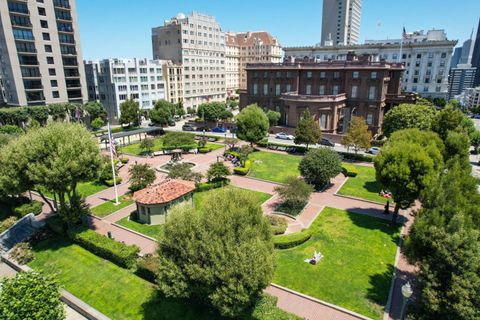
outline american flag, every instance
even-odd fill
[[[403,29],[402,36],[403,40],[407,40],[408,39],[408,35],[404,26]]]

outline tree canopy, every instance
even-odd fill
[[[256,143],[266,137],[269,127],[269,122],[267,117],[263,111],[255,104],[252,104],[243,109],[236,117],[237,130],[236,134],[239,139],[250,142],[251,144]]]
[[[342,144],[348,148],[353,147],[356,154],[360,149],[366,149],[370,148],[372,136],[371,132],[368,130],[368,126],[364,118],[355,116],[353,116],[346,133],[342,139]]]
[[[281,117],[281,116],[280,112],[275,111],[271,110],[268,110],[266,113],[266,115],[268,119],[270,127],[277,125]]]
[[[210,166],[207,172],[207,179],[210,181],[217,181],[225,179],[229,174],[230,176],[230,170],[225,165],[223,162],[215,162],[210,165]]]
[[[314,144],[319,143],[322,136],[322,134],[320,126],[310,114],[308,109],[303,112],[302,116],[298,122],[298,124],[295,130],[295,138],[294,140],[295,144],[305,144],[307,149],[310,144]]]
[[[435,120],[436,110],[431,104],[429,105],[422,104],[416,103],[418,104],[401,104],[388,111],[385,115],[382,125],[382,131],[385,136],[389,137],[393,132],[404,129],[413,128],[417,128],[421,130],[430,130]]]
[[[330,179],[338,175],[341,171],[341,159],[336,151],[323,147],[321,148],[309,150],[300,162],[299,169],[306,182],[312,185],[317,189],[319,189],[330,183]]]
[[[155,181],[156,177],[155,170],[151,168],[148,164],[134,164],[130,166],[128,171],[130,176],[130,190],[137,191],[145,188],[150,185]]]
[[[229,118],[231,113],[226,109],[226,107],[225,103],[219,102],[210,102],[206,103],[203,103],[198,106],[197,111],[197,116],[205,120],[206,121],[216,121],[220,119],[225,119]]]
[[[106,111],[103,105],[99,102],[93,101],[89,101],[91,102],[87,102],[84,106],[85,112],[86,110],[89,115],[91,120],[99,118],[104,121],[106,119],[107,115]]]
[[[196,144],[195,142],[194,135],[193,135],[189,133],[181,132],[168,132],[162,137],[163,141],[163,146],[165,147],[176,148],[184,146],[192,146]]]
[[[149,117],[152,122],[157,125],[168,125],[168,124],[171,120],[174,114],[175,109],[175,105],[165,100],[158,100],[155,104],[153,110],[152,108],[149,112]]]
[[[139,103],[134,100],[131,98],[120,104],[120,117],[119,122],[122,124],[127,124],[129,125],[133,123],[134,125],[138,125],[140,122],[140,117],[141,115],[140,110]]]
[[[157,280],[160,291],[168,297],[194,298],[216,308],[222,316],[236,317],[253,305],[265,287],[269,285],[272,279],[274,270],[274,256],[272,238],[268,221],[263,215],[259,204],[245,191],[227,188],[211,194],[204,201],[204,208],[201,212],[188,205],[181,205],[175,208],[167,220],[164,230],[164,236],[160,238],[158,254],[160,260]]]

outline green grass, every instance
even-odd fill
[[[115,200],[113,199],[105,202],[99,205],[92,208],[91,207],[92,214],[96,216],[101,218],[109,215],[129,205],[133,204],[133,202],[129,196],[123,196],[119,197],[119,204],[115,206]]]
[[[61,238],[54,238],[41,242],[34,247],[35,260],[29,264],[33,268],[54,275],[65,289],[103,313],[112,319],[125,320],[183,319],[187,320],[194,319],[221,319],[218,315],[204,307],[199,306],[188,300],[168,299],[158,295],[155,289],[154,285],[134,275],[131,270],[124,269],[89,252],[81,247]],[[266,298],[254,310],[252,315],[244,318],[261,320],[292,319],[296,318],[278,309]]]
[[[353,165],[358,171],[358,175],[355,177],[349,177],[346,182],[338,192],[338,194],[351,196],[381,203],[385,204],[386,199],[378,195],[382,188],[380,184],[376,181],[375,174],[375,169],[372,167],[363,166],[359,165]]]
[[[120,152],[126,154],[134,155],[138,156],[145,155],[145,154],[140,147],[140,143],[134,143],[136,144],[131,144],[120,148]],[[152,148],[152,152],[159,151],[163,145],[163,140],[160,138],[154,138],[154,147]]]
[[[225,148],[225,146],[220,144],[208,143],[205,146],[206,148],[210,148],[212,151],[220,149]]]
[[[110,187],[103,184],[102,184],[97,181],[92,181],[88,182],[84,182],[78,183],[77,187],[77,191],[79,195],[83,197],[87,197],[92,195],[109,188]],[[50,192],[42,188],[42,193],[43,193],[45,197],[52,199],[53,199],[53,193]]]
[[[232,188],[246,193],[250,195],[248,196],[254,197],[260,206],[263,203],[267,200],[272,197],[272,195],[267,193],[260,192],[251,190],[243,189],[236,187],[230,186],[224,187],[226,188]],[[219,192],[220,188],[201,192],[195,192],[193,196],[193,200],[195,208],[202,210],[203,208],[203,203],[204,203],[207,196],[214,193]]]
[[[260,152],[255,152],[249,155],[249,158],[252,162],[252,167],[248,175],[248,176],[262,179],[281,183],[284,182],[287,177],[292,176],[299,176],[300,174],[298,167],[302,157],[293,155],[273,153],[269,152],[259,151]]]
[[[367,216],[330,208],[325,208],[311,226],[312,238],[300,246],[284,250],[277,250],[276,255],[277,259],[275,276],[273,282],[297,291],[340,306],[375,319],[381,319],[388,296],[399,234],[399,227],[391,227],[389,222]],[[306,263],[303,259],[310,258],[315,251],[320,251],[325,257],[315,266]]]
[[[157,239],[162,235],[163,235],[164,230],[163,229],[163,225],[152,225],[144,224],[128,219],[131,217],[126,217],[116,222],[118,224],[125,227],[153,238]]]

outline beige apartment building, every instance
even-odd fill
[[[225,34],[214,17],[195,12],[186,16],[180,13],[175,17],[165,21],[163,26],[152,28],[152,43],[154,59],[171,60],[174,64],[183,66],[182,80],[183,84],[183,102],[185,107],[196,107],[202,103],[214,101],[225,101],[226,95],[225,70]]]
[[[170,61],[166,61],[163,65],[164,78],[166,81],[167,90],[166,91],[167,96],[167,100],[173,103],[178,103],[183,101],[183,65],[176,64]]]
[[[75,0],[1,0],[0,5],[0,78],[2,79],[4,104],[15,106],[40,105],[56,103],[73,102],[81,103],[87,101],[87,93],[75,4]]]
[[[278,40],[269,33],[264,31],[246,32],[235,33],[231,32],[226,34],[226,72],[227,96],[235,95],[236,89],[246,89],[247,84],[246,69],[247,64],[262,63],[282,63],[282,48]]]

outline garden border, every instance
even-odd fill
[[[111,225],[113,225],[120,228],[133,233],[137,235],[141,236],[147,239],[154,241],[158,243],[158,240],[155,239],[146,235],[131,229],[118,224],[115,222],[111,222]]]

